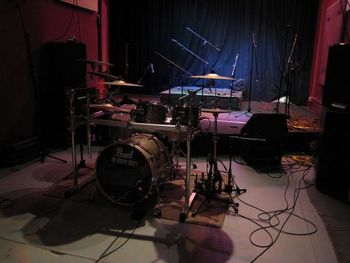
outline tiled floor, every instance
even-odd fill
[[[296,163],[294,159],[284,156],[283,161],[283,173],[278,172],[268,173],[260,172],[246,165],[233,162],[232,169],[236,184],[241,188],[248,189],[245,193],[235,199],[239,206],[238,215],[230,208],[225,218],[224,225],[221,229],[166,220],[147,215],[140,220],[131,218],[131,208],[121,208],[110,203],[107,199],[102,202],[91,202],[73,197],[66,199],[55,198],[45,195],[49,187],[57,183],[71,171],[70,150],[64,150],[53,155],[69,160],[67,164],[59,163],[48,157],[44,163],[34,161],[15,167],[0,170],[0,196],[9,198],[13,201],[10,207],[0,210],[0,261],[5,263],[12,262],[229,262],[277,262],[324,262],[331,263],[337,261],[333,248],[323,222],[310,201],[307,192],[304,188],[305,183],[313,182],[314,169]],[[199,168],[205,169],[206,163],[205,158],[193,158]],[[87,163],[93,165],[99,149],[94,147],[93,158],[87,158]],[[225,165],[229,164],[227,157],[220,157]],[[265,211],[270,211],[270,224],[266,224],[268,216]]]

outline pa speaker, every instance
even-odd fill
[[[86,82],[86,65],[78,60],[81,59],[86,59],[86,48],[84,43],[56,42],[49,42],[43,48],[41,56],[39,75],[40,85],[40,109],[41,115],[43,136],[45,141],[48,146],[57,147],[69,146],[69,99],[67,91],[78,87]]]
[[[322,104],[325,106],[331,106],[331,104],[335,103],[350,104],[350,76],[349,72],[350,58],[350,45],[338,44],[330,47],[329,49],[327,66],[324,87],[323,91]]]
[[[319,191],[346,202],[349,201],[350,175],[350,129],[349,125],[350,119],[350,113],[342,112],[328,111],[326,114],[323,132],[321,136],[320,149],[317,166],[316,181],[316,187]]]
[[[283,146],[285,142],[288,133],[286,117],[284,114],[273,114],[259,113],[253,115],[248,121],[242,129],[240,134],[241,142],[240,152],[241,156],[248,164],[256,166],[257,165],[276,165],[280,164],[283,150]]]

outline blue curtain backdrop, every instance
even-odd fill
[[[242,80],[247,90],[251,87],[251,100],[270,101],[276,99],[280,91],[283,96],[289,87],[292,103],[305,104],[308,96],[308,88],[319,0],[175,0],[150,0],[144,1],[130,0],[128,1],[110,1],[110,60],[117,66],[112,69],[113,74],[119,75],[131,82],[137,82],[141,77],[145,88],[130,91],[155,94],[175,86],[197,86],[208,85],[208,81],[188,78],[188,74],[167,61],[167,59],[194,75],[202,75],[213,71],[222,76],[231,76],[235,57],[239,54],[234,78]],[[231,81],[215,81],[215,88],[228,88],[232,85]],[[146,71],[147,66],[153,62],[154,74],[150,68]],[[292,62],[290,71],[287,70],[288,61]],[[199,36],[205,38],[210,44],[202,40]],[[293,80],[287,85],[287,79]],[[213,48],[211,43],[221,51]],[[209,63],[204,63],[201,59]]]

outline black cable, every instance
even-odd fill
[[[108,256],[117,251],[127,243],[133,235],[137,228],[140,224],[143,218],[141,217],[135,225],[133,229],[130,233],[126,240],[120,245],[116,248],[100,257],[95,261],[95,263],[99,262],[99,261]]]
[[[259,227],[250,233],[249,239],[250,243],[256,246],[262,248],[266,248],[261,252],[250,262],[254,262],[276,243],[280,235],[283,234],[302,236],[314,234],[317,230],[317,226],[311,221],[303,217],[298,215],[294,212],[301,189],[302,190],[306,188],[301,186],[304,181],[307,174],[309,173],[312,166],[297,162],[291,158],[284,158],[288,162],[282,165],[286,171],[287,179],[287,184],[284,193],[284,199],[286,203],[285,208],[271,211],[265,211],[258,207],[248,203],[239,198],[240,202],[261,212],[258,215],[256,220],[247,217],[242,215],[236,214],[250,221],[259,226]],[[313,226],[314,229],[308,232],[300,233],[285,231],[284,229],[286,225],[289,221],[292,216],[296,218],[300,219]],[[302,176],[293,192],[293,201],[290,205],[287,196],[288,190],[290,186],[290,181],[294,174],[299,174],[301,171]],[[254,234],[259,231],[264,231],[270,237],[270,242],[266,244],[257,244],[254,240]],[[274,239],[269,231],[269,227],[277,231],[277,235]],[[283,214],[287,214],[287,218],[281,222],[279,216]],[[263,225],[255,221],[267,224],[268,225]],[[280,228],[277,227],[283,222]],[[289,161],[293,161],[290,163]]]
[[[77,20],[78,28],[78,37],[80,42],[82,41],[81,34],[80,18],[80,13],[78,9],[76,9]],[[78,0],[75,0],[75,3],[78,7]]]
[[[74,15],[74,9],[72,9],[71,15],[69,21],[69,22],[66,29],[64,33],[60,35],[60,36],[49,41],[47,42],[54,42],[59,40],[63,38],[69,31],[72,25],[72,23]]]

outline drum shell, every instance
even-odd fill
[[[167,108],[162,105],[154,103],[144,102],[139,102],[136,107],[131,113],[131,120],[135,122],[146,123],[158,124],[162,124],[165,123],[167,112]]]
[[[175,106],[173,109],[172,113],[172,117],[171,124],[175,124],[179,123],[179,124],[187,126],[189,121],[190,119],[192,127],[199,128],[200,124],[199,118],[200,116],[200,110],[198,107],[180,106]]]
[[[164,144],[155,136],[148,134],[135,134],[123,141],[112,144],[106,147],[99,155],[96,161],[96,180],[99,188],[106,197],[114,203],[128,206],[133,205],[142,201],[151,193],[155,182],[162,182],[167,180],[169,176],[170,158]]]

